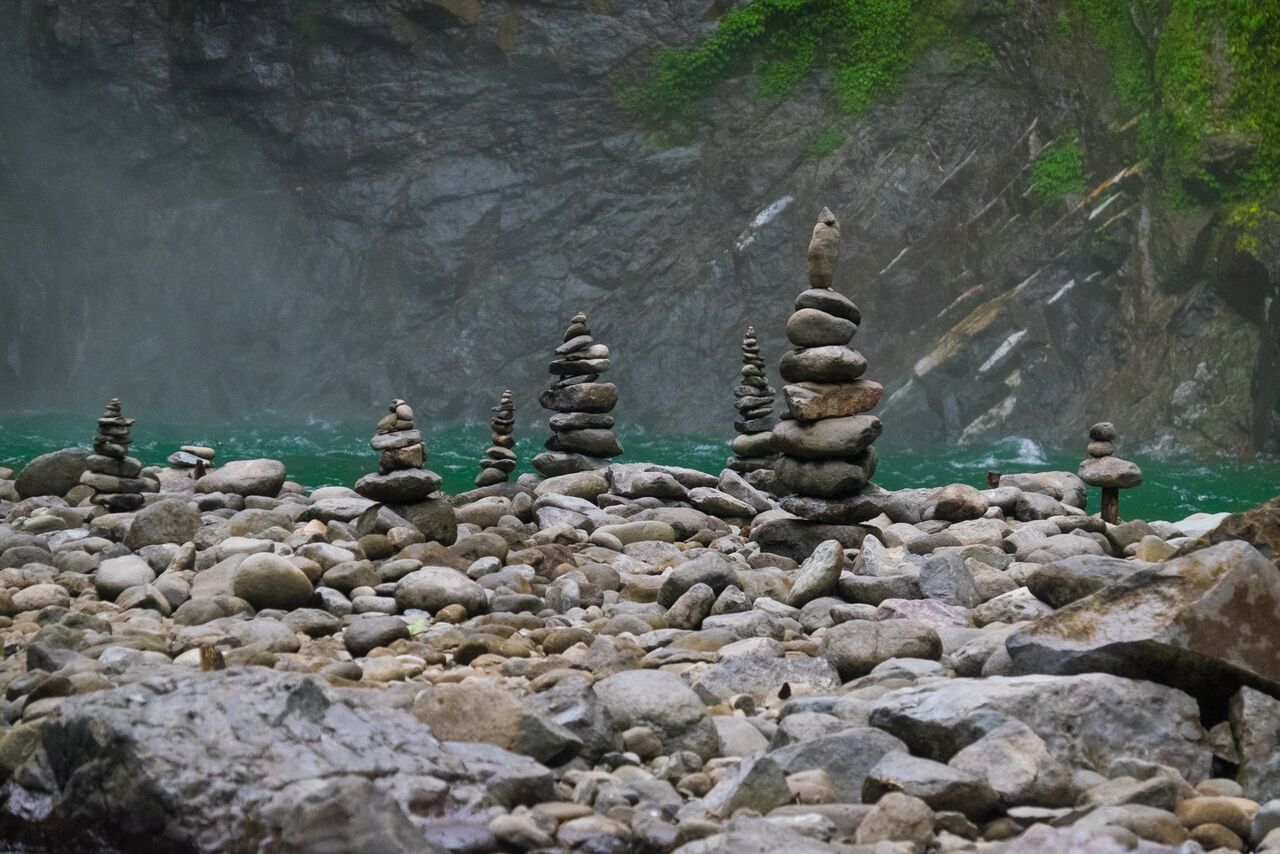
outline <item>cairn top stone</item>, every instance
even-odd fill
[[[839,223],[829,208],[824,207],[820,213],[808,248],[808,274],[811,287],[816,288],[829,289],[832,285],[835,267],[839,257]]]

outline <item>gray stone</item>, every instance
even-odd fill
[[[343,630],[342,637],[346,649],[355,657],[365,656],[374,649],[387,646],[396,640],[410,638],[410,633],[407,623],[399,616],[368,615],[354,618]]]
[[[874,442],[881,432],[882,427],[879,417],[864,414],[844,417],[827,418],[809,423],[783,419],[773,431],[774,443],[780,452],[802,459],[854,458]]]
[[[697,629],[705,618],[710,614],[716,599],[716,594],[710,586],[700,582],[692,586],[676,600],[668,610],[666,620],[668,626],[677,629]]]
[[[623,730],[636,726],[646,726],[658,735],[666,751],[689,750],[706,759],[715,755],[719,745],[719,739],[708,713],[698,696],[676,676],[665,671],[629,670],[605,678],[595,685],[595,692],[618,729]]]
[[[1244,790],[1245,796],[1260,803],[1280,798],[1280,700],[1244,686],[1232,698],[1229,707],[1231,729],[1239,754],[1237,780]]]
[[[740,586],[735,565],[722,555],[714,552],[708,552],[675,567],[663,582],[658,593],[658,601],[664,608],[670,608],[678,598],[696,584],[704,584],[712,589],[717,595],[730,585]]]
[[[791,801],[791,795],[783,769],[766,754],[745,759],[714,786],[704,798],[705,809],[714,815],[726,817],[743,808],[765,813]]]
[[[844,553],[842,544],[836,540],[828,540],[820,544],[801,566],[793,581],[787,600],[791,606],[800,607],[817,598],[834,594],[844,565]]]
[[[126,555],[105,560],[99,565],[94,576],[94,585],[100,598],[106,601],[114,601],[125,589],[138,585],[147,585],[155,580],[156,574],[145,560],[135,555]]]
[[[395,600],[402,610],[419,609],[434,613],[451,604],[461,604],[471,616],[488,610],[488,599],[484,588],[461,572],[444,567],[429,566],[407,574],[396,583]]]
[[[228,493],[244,496],[256,495],[274,497],[278,495],[286,477],[284,464],[278,461],[267,459],[256,459],[229,462],[211,471],[196,482],[196,491],[200,493]]]
[[[823,659],[772,657],[757,654],[733,655],[691,676],[691,683],[702,695],[726,699],[734,695],[743,694],[751,696],[757,703],[763,705],[778,698],[780,689],[786,684],[789,697],[834,691],[840,687],[840,679],[835,669]]]
[[[962,556],[954,552],[948,551],[933,554],[929,556],[920,572],[919,579],[920,588],[925,596],[949,604],[967,608],[975,608],[983,601],[975,584],[973,576]]]
[[[957,811],[974,821],[984,820],[996,810],[999,800],[996,793],[983,777],[933,760],[916,757],[902,751],[894,751],[887,754],[868,772],[862,794],[864,802],[874,802],[891,792],[898,792],[919,798],[935,810]]]
[[[949,763],[952,767],[984,778],[1006,806],[1028,805],[1052,808],[1073,806],[1076,800],[1071,775],[1071,769],[1053,757],[1042,739],[1026,725],[1017,720],[1009,720],[955,754]]]
[[[802,742],[770,751],[768,755],[789,775],[802,771],[817,769],[825,771],[831,780],[833,790],[842,802],[857,803],[861,801],[863,787],[867,774],[885,754],[894,751],[906,751],[906,745],[898,739],[880,730],[862,726],[850,726],[836,733],[812,738]]]
[[[1105,774],[1116,759],[1136,757],[1172,767],[1194,784],[1209,776],[1211,755],[1195,701],[1180,691],[1150,682],[1130,680],[1106,674],[1092,673],[1072,676],[1030,676],[940,680],[892,691],[877,699],[870,721],[906,742],[913,753],[943,762],[1009,720],[1019,720],[1043,739],[1050,753],[1064,764],[1094,769]]]
[[[1079,555],[1040,565],[1027,576],[1026,586],[1037,598],[1056,608],[1060,608],[1094,593],[1126,577],[1134,571],[1150,565],[1142,562],[1098,555]]]
[[[928,626],[912,620],[895,619],[883,621],[856,620],[839,624],[828,630],[823,642],[823,655],[845,681],[868,674],[878,664],[893,658],[908,658],[938,660],[942,653],[942,644],[937,632]]]
[[[439,684],[419,696],[413,706],[413,715],[430,726],[434,736],[449,741],[484,742],[552,764],[559,764],[573,758],[582,747],[582,741],[567,729],[526,706],[518,696],[490,682],[468,681],[469,682]]]
[[[363,476],[355,483],[355,491],[363,497],[372,501],[390,504],[413,504],[425,500],[441,486],[441,477],[433,471],[416,468],[407,468],[393,471],[385,474],[375,473]]]
[[[313,587],[305,573],[289,560],[269,553],[258,553],[246,556],[234,572],[232,579],[232,590],[236,596],[248,602],[256,609],[273,608],[288,610],[305,606],[311,599]]]
[[[860,378],[867,368],[867,361],[860,353],[845,346],[826,346],[787,351],[780,360],[779,371],[785,382],[792,383],[808,382],[827,383],[851,382]]]
[[[87,471],[89,452],[79,448],[67,448],[35,457],[18,473],[14,485],[17,495],[23,499],[38,496],[64,496],[80,482],[81,476]]]
[[[183,544],[193,540],[201,524],[201,516],[195,505],[182,500],[164,500],[145,506],[135,513],[124,541],[125,546],[134,551],[150,545],[173,543]]]

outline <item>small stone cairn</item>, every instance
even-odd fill
[[[192,470],[194,479],[202,477],[206,470],[214,467],[215,450],[208,447],[192,445],[181,445],[179,450],[167,458],[169,465],[175,468]]]
[[[420,432],[414,428],[414,412],[404,400],[394,399],[389,407],[389,413],[378,422],[375,434],[370,443],[371,448],[381,454],[379,473],[362,476],[355,486],[355,491],[370,500],[392,504],[411,504],[425,500],[441,486],[441,477],[436,473],[422,468],[428,458]]]
[[[785,332],[793,347],[780,360],[785,410],[772,435],[780,455],[774,466],[784,488],[793,494],[782,502],[784,508],[803,519],[850,524],[876,514],[856,498],[874,475],[877,458],[872,444],[881,432],[881,420],[867,413],[880,401],[882,385],[861,378],[868,366],[862,354],[848,346],[857,330],[862,315],[853,301],[831,289],[839,248],[839,224],[829,209],[822,209],[808,249],[809,288],[798,295]]]
[[[1081,463],[1077,474],[1086,485],[1101,488],[1102,492],[1100,514],[1103,521],[1112,524],[1119,524],[1119,489],[1138,487],[1142,482],[1142,470],[1134,463],[1114,456],[1118,434],[1112,423],[1100,421],[1091,427],[1089,433],[1090,441],[1086,450],[1091,457]]]
[[[778,421],[773,410],[776,391],[769,385],[764,369],[765,362],[760,350],[754,327],[748,327],[742,343],[742,364],[740,384],[735,387],[735,409],[739,412],[734,424],[737,434],[730,445],[734,455],[726,463],[730,469],[744,474],[770,468],[777,455],[772,432]]]
[[[495,414],[491,422],[491,444],[479,464],[481,469],[475,480],[475,487],[483,487],[507,482],[516,465],[515,443],[512,436],[514,424],[514,402],[511,390],[505,390],[502,394],[498,405],[492,409]]]
[[[550,373],[557,377],[549,389],[540,395],[539,402],[544,408],[553,412],[549,424],[553,434],[545,444],[546,451],[534,457],[533,465],[542,474],[548,477],[603,468],[624,451],[613,432],[614,418],[610,414],[617,401],[616,385],[597,381],[610,368],[609,347],[594,342],[584,313],[579,312],[572,319],[549,367]]]
[[[143,492],[154,491],[154,486],[140,476],[142,467],[140,461],[128,455],[131,442],[130,431],[135,419],[123,416],[121,401],[113,397],[107,405],[103,416],[98,419],[98,431],[93,443],[94,453],[87,458],[88,470],[81,476],[80,483],[95,490],[90,500],[92,504],[104,507],[108,512],[129,512],[139,509],[144,503]]]

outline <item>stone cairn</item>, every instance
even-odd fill
[[[572,319],[549,367],[550,373],[557,377],[549,389],[540,395],[539,403],[554,413],[548,421],[553,434],[545,444],[546,451],[534,457],[533,466],[546,477],[604,468],[610,459],[624,452],[613,432],[614,419],[610,414],[617,401],[617,387],[611,383],[600,383],[598,378],[610,368],[609,347],[594,342],[584,313],[579,312]]]
[[[128,455],[131,442],[130,431],[135,419],[123,416],[121,401],[113,397],[107,405],[103,416],[98,419],[98,431],[93,443],[94,453],[87,458],[87,469],[81,477],[80,483],[93,489],[95,494],[91,498],[91,503],[104,507],[110,512],[127,512],[139,509],[144,503],[143,493],[151,490],[151,485],[140,476],[142,467],[140,461]]]
[[[355,484],[355,492],[370,500],[394,504],[411,504],[425,500],[440,487],[441,479],[438,474],[422,468],[428,458],[420,432],[414,428],[414,414],[412,408],[403,400],[395,398],[389,407],[389,413],[378,422],[375,434],[370,443],[371,448],[381,454],[379,473],[365,475]]]
[[[481,469],[475,480],[475,487],[483,487],[507,482],[516,465],[515,443],[512,436],[514,424],[514,405],[512,392],[506,389],[502,394],[498,406],[491,408],[495,414],[491,422],[491,444],[479,464]]]
[[[737,434],[730,445],[734,455],[727,462],[729,469],[746,474],[770,468],[777,454],[772,433],[779,420],[773,413],[775,391],[769,384],[764,370],[765,362],[760,350],[754,327],[748,327],[742,343],[742,364],[740,384],[735,387],[735,409],[739,412],[734,424]]]
[[[1090,441],[1086,450],[1091,457],[1081,463],[1077,473],[1085,485],[1102,488],[1100,514],[1103,521],[1112,524],[1119,524],[1119,489],[1138,487],[1142,482],[1142,470],[1134,463],[1114,456],[1118,435],[1114,426],[1108,422],[1099,422],[1091,427],[1089,433]]]
[[[774,466],[784,488],[793,494],[782,501],[784,508],[802,518],[823,522],[856,523],[876,514],[865,502],[852,501],[874,476],[877,457],[872,444],[881,432],[881,420],[868,413],[881,399],[882,385],[862,378],[868,366],[864,356],[848,346],[862,317],[854,302],[831,289],[839,248],[839,224],[829,209],[822,209],[808,249],[808,288],[797,297],[785,331],[793,347],[780,360],[785,410],[772,435],[780,455]]]
[[[213,468],[215,456],[214,449],[202,446],[188,445],[182,445],[178,451],[168,457],[167,461],[173,468],[188,469],[192,471],[192,477],[197,480],[205,474],[207,469]]]

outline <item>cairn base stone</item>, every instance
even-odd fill
[[[587,471],[603,470],[611,464],[608,459],[602,459],[582,454],[556,451],[546,451],[535,456],[532,462],[535,469],[546,477],[553,477],[561,475]]]
[[[355,485],[355,491],[363,497],[373,501],[391,504],[411,504],[425,500],[440,488],[442,478],[434,472],[417,468],[406,468],[383,474],[371,474],[363,476]]]

